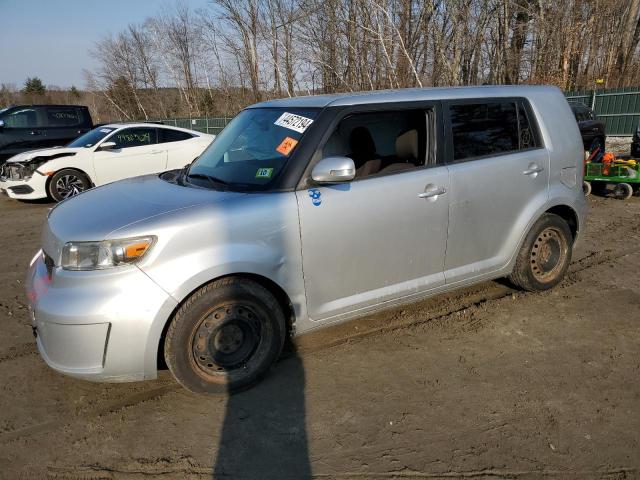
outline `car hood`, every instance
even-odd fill
[[[51,210],[43,234],[43,248],[48,254],[53,256],[60,253],[63,245],[69,241],[97,241],[109,238],[111,233],[145,220],[173,212],[205,204],[217,204],[228,199],[247,195],[239,192],[220,191],[182,186],[162,180],[157,174],[119,181],[89,190],[77,196],[62,202]]]
[[[64,156],[77,154],[80,151],[84,148],[55,147],[46,149],[33,150],[21,153],[7,159],[6,163],[26,163],[36,159],[42,160],[45,159],[52,159]]]

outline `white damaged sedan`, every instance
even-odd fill
[[[26,152],[10,157],[0,171],[0,191],[12,198],[28,200],[48,198],[59,201],[69,198],[90,188],[122,179],[181,168],[190,163],[206,149],[215,137],[211,135],[180,128],[148,123],[124,123],[100,126],[81,136],[66,146]]]

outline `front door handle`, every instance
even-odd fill
[[[523,172],[524,175],[534,175],[543,171],[545,169],[544,168],[535,164],[531,164],[528,169],[524,171]]]
[[[443,187],[438,187],[438,188],[420,193],[418,196],[420,198],[429,198],[445,194],[447,190]]]
[[[37,131],[28,131],[30,132],[26,132],[30,135],[39,135],[39,132]]]

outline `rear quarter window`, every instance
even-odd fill
[[[190,139],[194,137],[192,134],[182,131],[165,128],[158,128],[158,143],[167,143],[181,141]]]
[[[536,123],[531,111],[523,100],[510,100],[483,101],[456,103],[449,106],[450,129],[450,136],[453,148],[452,154],[454,162],[466,161],[471,159],[503,154],[540,147],[541,143]]]

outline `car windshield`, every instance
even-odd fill
[[[205,186],[214,184],[259,189],[267,188],[283,171],[288,160],[298,146],[305,132],[317,115],[318,109],[282,108],[255,108],[242,111],[216,138],[203,154],[192,164],[187,173],[187,180]]]
[[[99,127],[88,132],[84,134],[77,138],[67,145],[67,147],[74,148],[89,148],[95,145],[103,139],[107,135],[115,130],[115,128],[105,127]]]

